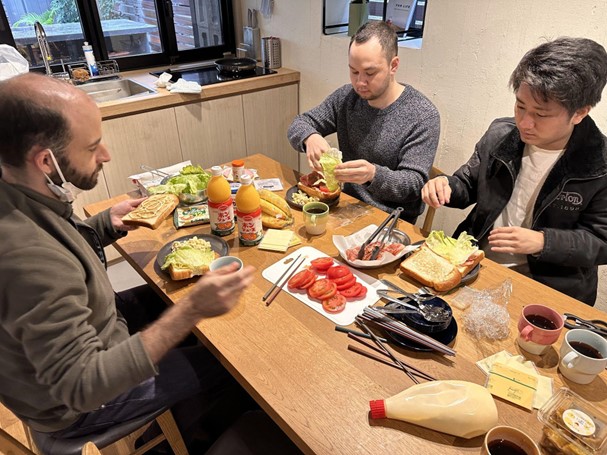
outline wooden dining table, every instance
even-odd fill
[[[483,438],[463,439],[408,423],[390,419],[372,420],[369,414],[369,401],[390,397],[412,386],[413,382],[402,371],[350,351],[347,346],[354,343],[328,319],[286,292],[281,292],[268,307],[261,299],[272,283],[262,277],[262,271],[302,246],[311,246],[342,262],[332,239],[333,235],[349,235],[371,224],[380,224],[387,214],[343,193],[338,204],[331,208],[327,232],[314,237],[306,234],[301,211],[293,210],[295,224],[291,227],[302,242],[285,253],[265,251],[239,245],[237,233],[224,237],[229,246],[229,253],[256,267],[256,280],[244,293],[235,309],[222,316],[199,321],[193,329],[199,338],[303,452],[318,454],[368,454],[403,453],[430,454],[479,453]],[[478,338],[466,330],[465,315],[453,302],[464,287],[444,297],[452,306],[459,331],[451,346],[458,352],[452,357],[430,352],[420,352],[393,345],[393,350],[400,358],[440,380],[462,380],[484,385],[487,378],[475,362],[503,350],[515,355],[520,354],[534,363],[539,373],[553,379],[553,391],[566,386],[602,410],[607,411],[607,375],[603,371],[590,385],[576,385],[558,373],[559,351],[566,329],[555,344],[542,357],[528,354],[517,345],[517,323],[524,305],[540,303],[587,319],[605,319],[604,313],[485,258],[477,277],[468,287],[478,290],[488,290],[500,287],[508,279],[512,284],[512,292],[506,307],[509,314],[509,336],[500,340]],[[162,246],[184,235],[210,233],[209,224],[175,230],[171,216],[156,230],[139,228],[116,242],[115,246],[122,256],[169,305],[176,304],[189,292],[195,280],[174,283],[156,264],[157,255]],[[500,425],[509,425],[523,430],[536,441],[540,439],[542,426],[537,417],[537,413],[496,398]],[[297,182],[298,173],[263,155],[259,154],[244,158],[246,168],[255,169],[261,178],[279,178],[284,186],[281,195]],[[409,291],[415,291],[421,285],[399,273],[398,261],[378,268],[361,270],[376,279],[386,278]],[[87,214],[95,214],[133,195],[123,195],[84,207]],[[397,227],[414,241],[424,239],[419,228],[401,220]]]

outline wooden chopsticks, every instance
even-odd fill
[[[301,254],[298,257],[275,283],[270,291],[266,301],[266,306],[269,306],[276,297],[282,290],[284,286],[289,280],[297,271],[304,262],[306,257],[301,258],[301,260],[298,264]],[[279,283],[283,277],[285,278],[280,285]]]

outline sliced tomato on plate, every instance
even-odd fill
[[[317,280],[317,276],[314,274],[312,274],[312,275],[309,280],[310,281],[305,282],[299,286],[299,289],[307,289],[313,285],[316,281]]]
[[[361,284],[361,288],[357,296],[356,297],[357,299],[364,298],[366,295],[368,290],[366,286],[362,285],[362,283],[358,283]]]
[[[356,277],[352,275],[350,279],[340,284],[335,283],[337,287],[337,290],[340,291],[345,290],[353,286],[357,283],[357,281]]]
[[[352,273],[349,269],[348,267],[339,265],[341,266],[337,266],[331,267],[327,270],[327,278],[334,279],[346,276],[347,275]]]
[[[333,264],[334,262],[333,258],[329,257],[322,257],[312,260],[311,263],[312,267],[317,270],[321,272],[323,272],[330,268]]]
[[[326,299],[322,301],[322,306],[324,310],[328,313],[334,314],[342,312],[345,308],[346,304],[346,299],[343,295],[339,294],[335,294],[332,298]]]
[[[332,281],[335,282],[338,286],[346,282],[351,280],[354,276],[351,272],[350,273],[341,277],[337,278],[328,278]]]
[[[311,271],[306,269],[295,274],[288,282],[288,287],[292,288],[299,289],[301,285],[309,281],[311,277],[315,278],[315,274]]]
[[[310,298],[323,301],[322,300],[331,298],[337,291],[337,287],[334,283],[327,279],[320,279],[315,282],[307,291]]]
[[[362,288],[367,289],[360,283],[358,282],[347,288],[339,290],[340,294],[347,298],[353,298],[358,297],[360,293]]]

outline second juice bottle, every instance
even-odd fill
[[[257,245],[263,239],[263,232],[261,218],[260,196],[257,190],[252,184],[252,180],[248,175],[241,177],[241,185],[236,194],[235,200],[239,239],[241,244],[247,246]]]

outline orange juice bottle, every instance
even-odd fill
[[[234,212],[231,195],[231,189],[229,183],[222,173],[222,169],[219,165],[211,168],[212,177],[208,184],[207,191],[211,233],[220,236],[225,236],[230,234],[235,230],[234,217]]]
[[[256,245],[263,239],[263,232],[261,218],[260,196],[257,190],[252,184],[252,178],[249,176],[241,176],[241,185],[236,194],[235,200],[238,229],[240,244],[247,246]]]

